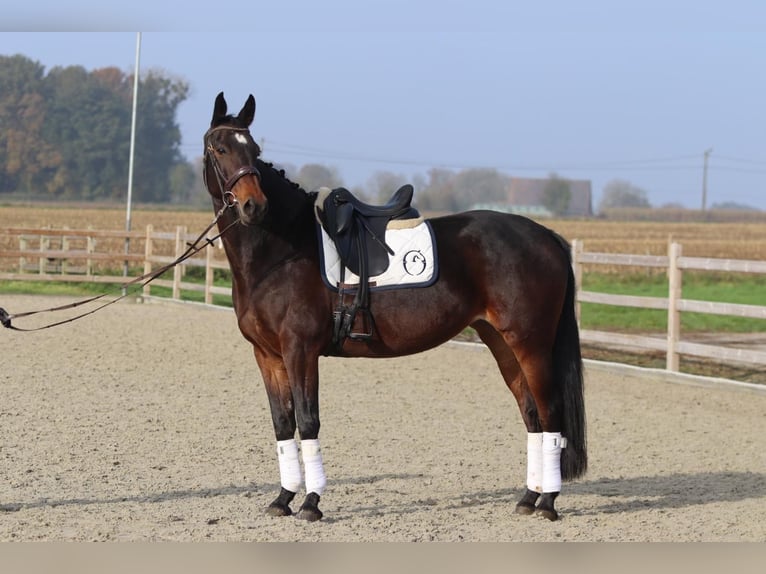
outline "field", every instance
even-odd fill
[[[671,240],[682,243],[685,256],[766,260],[766,222],[727,223],[616,221],[594,219],[580,220],[555,219],[542,221],[570,241],[576,239],[583,241],[587,251],[657,255],[664,255]],[[8,227],[50,227],[55,228],[120,230],[125,228],[125,208],[96,208],[85,205],[76,207],[33,207],[0,206],[0,229]],[[149,223],[158,231],[174,231],[177,226],[187,226],[190,232],[204,229],[212,219],[213,210],[178,210],[167,209],[133,209],[131,229],[141,232]]]

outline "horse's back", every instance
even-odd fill
[[[563,238],[551,229],[524,216],[487,210],[475,210],[430,219],[440,254],[444,262],[445,253],[463,253],[472,259],[480,259],[498,263],[502,261],[556,266],[555,262],[569,263],[569,246]]]

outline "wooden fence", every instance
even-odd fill
[[[730,362],[766,365],[766,352],[762,351],[696,343],[683,339],[681,335],[681,311],[744,317],[766,320],[766,306],[726,303],[684,299],[682,295],[683,270],[696,270],[766,274],[766,261],[683,257],[681,243],[670,243],[667,256],[634,255],[586,252],[582,241],[574,240],[572,244],[572,257],[577,285],[582,285],[583,265],[587,264],[658,268],[664,268],[668,278],[668,297],[655,297],[620,295],[578,290],[577,301],[579,319],[581,302],[665,310],[668,315],[666,338],[590,330],[581,330],[581,341],[605,345],[616,345],[666,352],[666,370],[679,371],[679,355],[689,355]]]
[[[156,232],[150,224],[144,232],[12,228],[0,229],[0,280],[89,282],[122,284],[137,276],[174,260],[196,236],[188,234],[184,227],[178,227],[175,232]],[[620,295],[578,290],[578,319],[582,302],[640,308],[667,310],[668,324],[666,337],[586,330],[581,330],[581,341],[604,346],[616,345],[665,352],[667,370],[679,371],[679,355],[690,355],[730,362],[766,365],[766,352],[762,351],[696,343],[682,339],[680,315],[682,311],[737,316],[766,320],[766,306],[713,302],[683,299],[682,292],[684,270],[722,271],[766,274],[766,261],[683,257],[681,244],[671,242],[667,256],[634,255],[586,252],[582,241],[574,240],[572,244],[573,265],[578,286],[582,285],[583,265],[599,265],[662,268],[668,276],[668,297],[655,297]],[[172,278],[161,277],[143,288],[143,295],[151,295],[152,286],[169,287],[173,299],[181,299],[183,291],[202,292],[205,303],[212,303],[214,295],[231,296],[231,286],[214,286],[213,281],[215,269],[229,269],[222,249],[215,247],[204,250],[199,257],[190,258],[172,270]],[[183,280],[189,267],[204,268],[204,280],[200,282]]]
[[[170,263],[186,250],[188,243],[197,239],[197,235],[190,235],[184,227],[177,227],[175,232],[155,231],[150,224],[144,232],[89,230],[10,228],[0,230],[0,279],[23,281],[51,281],[123,284],[158,267]],[[228,270],[228,264],[221,249],[215,247],[203,250],[198,258],[193,256],[143,287],[143,295],[150,296],[152,287],[165,287],[171,289],[172,298],[181,300],[183,291],[203,292],[204,303],[212,304],[214,295],[231,296],[231,286],[214,286],[214,274],[216,269]],[[204,268],[204,282],[185,281],[188,268]],[[211,230],[210,237],[216,233]]]

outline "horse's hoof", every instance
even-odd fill
[[[557,521],[559,517],[558,512],[554,509],[545,509],[537,508],[536,513],[551,521]]]
[[[555,492],[551,493],[543,493],[539,503],[536,509],[536,513],[551,521],[556,521],[560,517],[554,507],[555,500],[559,493]]]
[[[280,505],[275,501],[266,508],[266,514],[270,516],[279,517],[289,516],[292,515],[292,511],[289,506],[285,505]]]
[[[303,504],[297,513],[296,518],[310,522],[320,521],[324,514],[319,510],[318,505],[320,498],[318,494],[312,492],[307,495]]]
[[[312,522],[319,521],[323,517],[323,513],[318,509],[309,509],[301,508],[295,517],[298,519],[305,520],[308,522]]]
[[[536,509],[535,506],[537,500],[540,495],[539,493],[527,489],[527,490],[521,499],[517,504],[515,508],[515,513],[521,515],[530,515],[534,513]]]
[[[288,516],[292,515],[292,511],[289,506],[290,503],[297,494],[282,487],[279,496],[266,508],[266,514],[271,516],[280,517]]]

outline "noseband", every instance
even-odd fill
[[[253,165],[240,167],[227,179],[224,178],[222,171],[215,156],[213,146],[208,141],[209,136],[214,132],[222,130],[237,131],[248,131],[248,128],[240,128],[228,126],[218,126],[208,130],[205,135],[204,140],[206,142],[205,151],[206,156],[210,159],[223,195],[223,200],[225,204],[230,206],[235,204],[237,200],[232,190],[238,181],[245,175],[254,175],[260,183],[262,178],[260,172],[257,167]],[[206,176],[204,179],[207,182]]]

